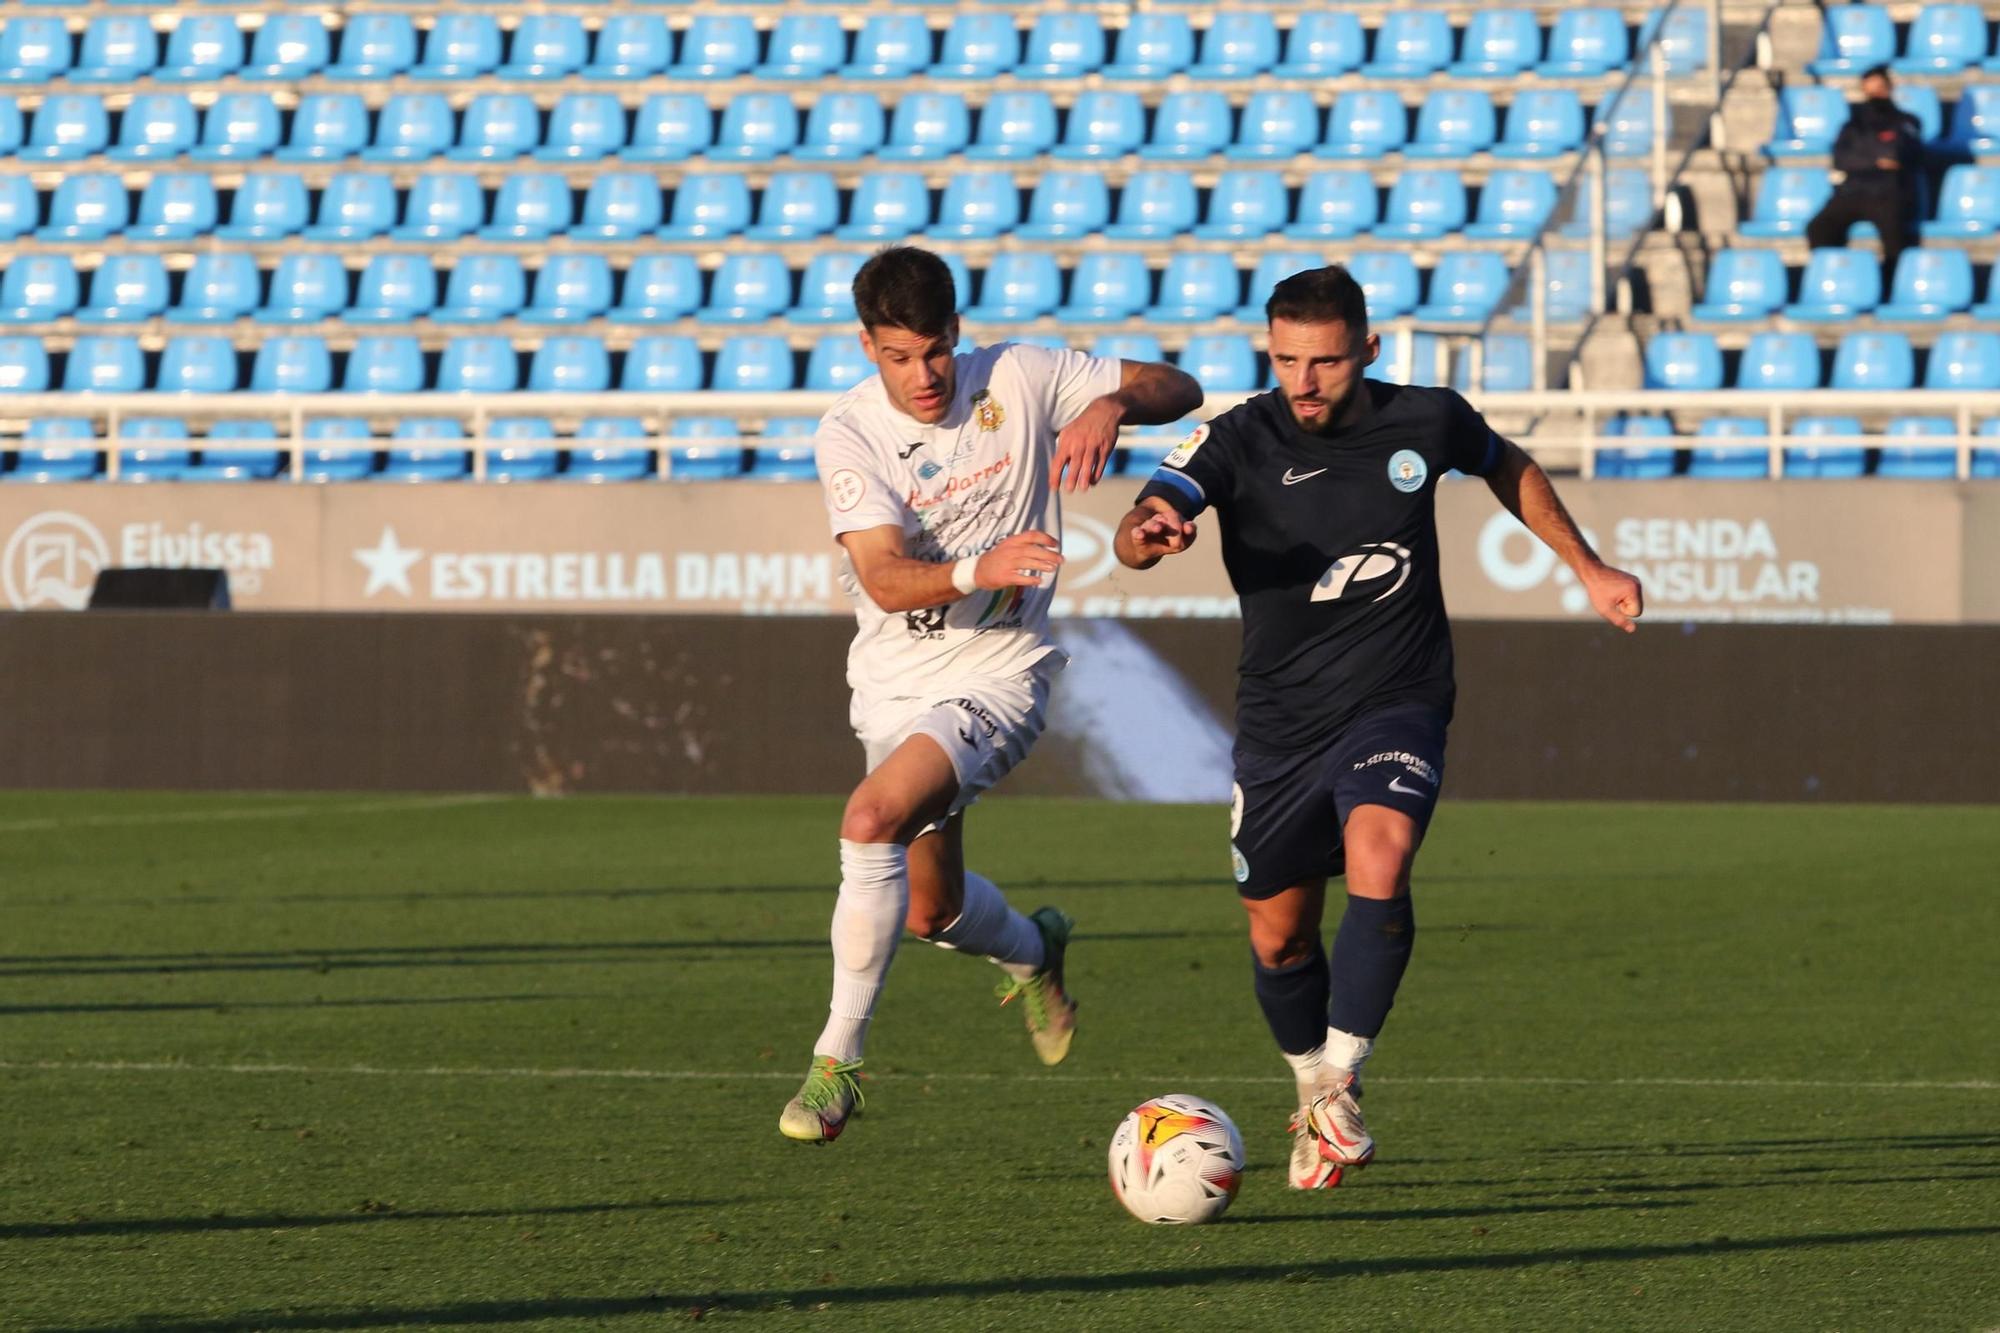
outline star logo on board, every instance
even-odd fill
[[[367,579],[362,596],[371,598],[386,587],[407,597],[413,595],[409,576],[412,567],[424,557],[422,549],[400,547],[392,527],[386,525],[375,547],[355,549],[351,555],[367,569]]]

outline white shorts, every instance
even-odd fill
[[[1067,665],[1067,656],[1054,650],[1018,675],[971,678],[940,689],[938,694],[853,700],[850,720],[865,749],[867,768],[872,772],[906,740],[915,735],[928,735],[943,749],[952,764],[960,787],[947,816],[961,812],[1026,757],[1046,726],[1046,709],[1053,680]]]

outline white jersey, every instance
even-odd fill
[[[1120,361],[1020,344],[999,344],[956,357],[956,392],[948,413],[935,425],[923,425],[893,407],[877,374],[845,393],[822,418],[815,437],[817,465],[833,535],[890,525],[901,526],[910,558],[947,563],[980,554],[1011,535],[1039,529],[1061,537],[1060,501],[1049,485],[1056,436],[1095,399],[1120,387]],[[857,612],[858,631],[849,653],[848,681],[859,700],[921,694],[961,679],[1021,672],[1053,650],[1047,626],[1055,579],[1039,587],[981,590],[944,606],[891,615],[870,600],[844,560],[842,583]]]

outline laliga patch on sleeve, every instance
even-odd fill
[[[828,493],[837,512],[844,513],[850,512],[859,504],[867,489],[865,479],[855,470],[842,468],[834,472],[828,480]]]
[[[1163,466],[1179,469],[1185,467],[1208,437],[1210,433],[1210,427],[1205,423],[1198,426],[1176,446],[1174,450],[1163,460]]]

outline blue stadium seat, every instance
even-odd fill
[[[1491,150],[1494,157],[1512,159],[1538,159],[1561,156],[1582,146],[1585,128],[1581,103],[1576,93],[1568,89],[1530,89],[1516,92],[1508,107],[1500,140]]]
[[[798,115],[789,98],[778,93],[748,92],[733,96],[725,108],[715,144],[708,151],[709,157],[750,162],[766,161],[789,153],[799,142]]]
[[[509,338],[495,335],[456,336],[447,342],[440,359],[435,389],[440,392],[511,392],[519,387],[518,356]]]
[[[35,231],[37,239],[48,241],[98,241],[125,229],[130,219],[129,199],[121,179],[116,173],[93,173],[66,174],[57,186],[50,203],[48,223]]]
[[[276,240],[299,234],[308,223],[309,209],[307,192],[302,177],[290,173],[256,172],[246,174],[231,197],[227,223],[216,229],[216,237],[225,240]]]
[[[1380,334],[1380,356],[1365,371],[1366,378],[1392,383],[1434,385],[1443,383],[1443,374],[1439,366],[1439,355],[1443,348],[1443,342],[1434,334],[1418,333],[1408,336],[1406,356],[1406,335],[1399,329]]]
[[[1649,173],[1643,169],[1612,167],[1606,183],[1606,233],[1609,238],[1623,239],[1650,227],[1655,215]],[[1588,206],[1586,202],[1576,210],[1576,215],[1560,229],[1564,238],[1587,239],[1591,232]]]
[[[47,83],[67,73],[71,66],[72,41],[64,23],[59,17],[22,16],[9,19],[0,29],[0,83],[27,84]]]
[[[314,223],[303,232],[305,238],[320,240],[366,240],[385,234],[395,225],[397,202],[390,176],[380,173],[341,173],[330,177],[320,197]]]
[[[1764,478],[1770,474],[1770,451],[1767,445],[1707,445],[1690,449],[1686,476],[1696,478],[1719,480]],[[1766,440],[1769,434],[1769,424],[1762,419],[1746,417],[1711,417],[1701,422],[1696,433],[1698,438],[1716,440]]]
[[[1187,71],[1190,77],[1199,80],[1237,80],[1257,78],[1273,68],[1280,59],[1280,35],[1272,15],[1267,10],[1217,10],[1201,36],[1198,60]]]
[[[1031,90],[994,93],[980,111],[977,137],[963,156],[973,160],[994,160],[1037,157],[1049,151],[1055,144],[1057,136],[1057,113],[1046,91]]]
[[[120,479],[134,482],[179,480],[192,460],[192,453],[185,443],[191,438],[186,422],[178,418],[156,417],[130,417],[120,423],[117,434],[122,442],[139,442],[120,451]]]
[[[1657,8],[1649,11],[1641,23],[1635,47],[1641,61],[1650,63],[1650,55],[1645,53],[1657,36],[1665,58],[1666,71],[1671,75],[1688,74],[1704,67],[1707,59],[1708,33],[1708,15],[1699,7],[1681,6],[1669,11]]]
[[[320,442],[323,447],[305,450],[302,461],[304,480],[319,483],[361,480],[373,471],[376,457],[367,420],[359,417],[317,417],[305,420],[303,436],[306,440]]]
[[[1533,390],[1533,342],[1527,335],[1492,333],[1480,340],[1481,365],[1479,390],[1483,392],[1520,392]],[[1458,385],[1462,392],[1469,387],[1470,364],[1468,360],[1462,364],[1460,378],[1466,382]]]
[[[593,44],[591,62],[580,72],[586,80],[633,80],[657,76],[665,70],[672,57],[672,38],[664,18],[658,15],[627,13],[615,13],[605,18]]]
[[[1011,15],[961,11],[953,16],[943,36],[940,57],[930,70],[930,78],[937,79],[988,80],[1013,70],[1020,58],[1022,41]]]
[[[243,66],[245,54],[243,36],[233,17],[214,15],[186,15],[169,33],[164,58],[152,76],[158,81],[211,82],[232,76]]]
[[[1240,392],[1257,389],[1257,355],[1249,339],[1242,334],[1197,334],[1187,339],[1177,360],[1178,367],[1196,378],[1206,389],[1216,392]]]
[[[864,175],[850,197],[848,220],[833,233],[841,240],[873,240],[887,242],[904,239],[927,227],[931,219],[930,195],[922,176],[914,172],[871,172]]]
[[[1446,169],[1408,169],[1398,175],[1391,189],[1382,220],[1373,231],[1376,236],[1412,239],[1432,239],[1462,230],[1467,220],[1465,188],[1457,171]]]
[[[143,353],[136,338],[123,335],[91,335],[76,337],[67,356],[62,385],[63,392],[128,393],[142,391],[147,387]]]
[[[250,390],[257,393],[282,392],[319,393],[328,391],[332,385],[332,359],[324,340],[315,336],[280,336],[264,338],[258,345],[253,362]]]
[[[1810,390],[1819,388],[1821,380],[1820,353],[1811,335],[1800,332],[1781,332],[1764,330],[1752,334],[1741,355],[1734,387],[1749,390]]]
[[[701,353],[695,339],[674,335],[649,335],[635,339],[625,356],[619,383],[620,390],[646,392],[682,392],[705,388]]]
[[[1805,234],[1805,226],[1830,198],[1833,187],[1830,174],[1824,167],[1771,167],[1761,178],[1751,217],[1739,225],[1739,234],[1746,237],[1764,239]]]
[[[1840,390],[1908,389],[1914,386],[1914,354],[1909,340],[1900,333],[1863,332],[1844,334],[1835,352],[1829,387]]]
[[[0,479],[11,482],[48,483],[88,480],[99,473],[103,459],[94,446],[97,434],[89,418],[39,417],[28,422],[23,435],[24,446],[16,455],[16,467]],[[37,362],[33,358],[43,356],[38,339],[0,339],[0,391],[38,391],[46,385],[47,367],[45,358]],[[38,367],[40,382],[18,383],[23,377],[34,381]],[[67,447],[61,442],[84,444],[88,447]],[[22,355],[32,349],[32,357],[24,363]]]
[[[453,145],[456,132],[455,118],[445,97],[437,93],[404,93],[388,97],[379,112],[373,146],[362,151],[361,157],[370,162],[422,161],[444,156]],[[438,178],[434,176],[419,177],[418,185]]]
[[[1343,239],[1371,230],[1379,220],[1379,201],[1372,177],[1365,169],[1318,171],[1307,177],[1301,190],[1295,220],[1282,232],[1289,240]]]
[[[701,298],[701,278],[693,256],[685,253],[645,253],[635,257],[625,275],[619,304],[609,314],[613,320],[628,323],[670,323],[690,315],[699,306]]]
[[[1218,252],[1179,252],[1171,255],[1160,279],[1157,302],[1144,313],[1145,319],[1186,323],[1207,322],[1234,311],[1241,302],[1241,278],[1230,255]]]
[[[1350,90],[1339,94],[1333,104],[1329,117],[1325,141],[1315,151],[1319,157],[1343,159],[1376,158],[1402,149],[1408,134],[1408,112],[1397,94],[1383,90]]]
[[[236,350],[228,337],[216,335],[191,335],[171,338],[163,350],[154,387],[161,392],[200,393],[228,393],[238,389],[238,359]]]
[[[1360,68],[1363,74],[1374,79],[1427,79],[1452,62],[1452,27],[1441,9],[1391,10],[1382,16],[1382,26],[1375,30],[1375,54]]]
[[[674,194],[668,223],[658,232],[664,239],[674,240],[718,238],[738,235],[750,225],[752,205],[747,178],[733,173],[706,173],[681,177]]]
[[[794,355],[783,337],[765,334],[739,334],[725,339],[717,355],[710,389],[725,392],[777,392],[795,388]]]
[[[1929,350],[1923,384],[1928,389],[1980,392],[2000,390],[2000,335],[1990,331],[1952,331],[1939,334]]]
[[[1136,150],[1144,140],[1144,109],[1136,93],[1124,90],[1086,89],[1077,96],[1068,113],[1061,143],[1051,153],[1054,158],[1068,160],[1116,158]]]
[[[816,254],[808,262],[801,280],[799,298],[787,316],[792,323],[843,323],[856,318],[852,289],[853,279],[867,256],[851,252],[828,251]]]
[[[218,420],[209,427],[198,459],[182,467],[180,475],[183,480],[213,482],[264,480],[276,477],[285,466],[285,453],[273,447],[251,447],[244,442],[264,442],[277,440],[276,426],[270,420]]]
[[[712,141],[715,121],[704,99],[696,95],[683,93],[656,93],[647,97],[636,114],[629,143],[619,154],[622,159],[634,162],[680,162],[705,151]]]
[[[1810,443],[1786,445],[1783,457],[1783,475],[1787,477],[1854,478],[1863,475],[1866,453],[1862,446],[1839,446]],[[1796,417],[1789,427],[1788,438],[1803,440],[1816,440],[1828,437],[1857,437],[1863,434],[1861,422],[1855,416],[1821,416]]]
[[[393,253],[372,255],[361,273],[353,300],[344,317],[349,323],[404,323],[429,316],[437,304],[437,278],[428,259],[417,255]]]
[[[1355,71],[1365,59],[1365,38],[1358,17],[1351,12],[1334,10],[1308,10],[1299,14],[1286,37],[1283,60],[1271,70],[1274,77],[1312,79],[1334,78]]]
[[[1888,64],[1898,56],[1895,27],[1887,9],[1876,4],[1853,3],[1827,6],[1822,11],[1823,26],[1817,56],[1807,67],[1811,74],[1821,78],[1857,75],[1870,67]]]
[[[580,18],[570,14],[529,13],[522,16],[512,35],[507,62],[496,70],[496,77],[515,80],[559,80],[576,73],[588,61],[588,38]]]
[[[1404,147],[1405,156],[1415,158],[1461,158],[1487,151],[1493,146],[1497,132],[1497,118],[1490,98],[1484,91],[1443,88],[1428,92],[1419,109],[1415,137]]]
[[[851,59],[839,70],[839,76],[846,79],[907,79],[930,65],[932,40],[930,31],[921,14],[892,12],[871,14],[865,18],[855,38]]]
[[[1775,159],[1822,156],[1830,152],[1836,136],[1849,117],[1847,102],[1839,89],[1827,86],[1799,85],[1779,89],[1777,115],[1772,138],[1763,148],[1766,155]]]
[[[1723,372],[1721,353],[1713,337],[1705,333],[1660,333],[1653,336],[1646,344],[1644,354],[1644,387],[1651,389],[1673,389],[1710,391],[1722,388]]]
[[[1031,197],[1025,223],[1013,229],[1012,235],[1022,239],[1043,240],[1081,237],[1099,232],[1109,225],[1110,211],[1109,189],[1101,172],[1057,169],[1047,172],[1038,179]]]
[[[1710,265],[1702,300],[1691,308],[1690,315],[1700,321],[1761,321],[1769,318],[1786,302],[1788,277],[1778,252],[1768,249],[1728,248],[1716,253]]]
[[[653,467],[653,449],[648,445],[620,444],[616,442],[645,438],[644,423],[634,418],[591,418],[580,423],[567,456],[561,479],[586,484],[605,484],[637,480],[651,474]]]
[[[954,297],[959,311],[963,312],[972,292],[972,278],[969,266],[964,256],[954,251],[947,251],[940,255],[952,277]],[[960,350],[969,350],[969,346]]]
[[[1239,323],[1262,325],[1266,322],[1265,305],[1278,282],[1298,272],[1322,266],[1324,259],[1314,251],[1287,249],[1265,251],[1259,257],[1246,283],[1244,303],[1236,310],[1235,317]]]
[[[2000,85],[1965,86],[1955,108],[1949,129],[1938,146],[1947,152],[1989,158],[2000,154]]]
[[[1469,239],[1507,239],[1532,237],[1539,232],[1554,209],[1558,194],[1550,173],[1535,169],[1502,169],[1491,172],[1481,188],[1475,218],[1462,230]]]
[[[712,80],[731,79],[750,71],[759,59],[759,39],[751,17],[746,14],[696,13],[683,34],[679,58],[667,71],[669,79],[678,80]]]
[[[759,445],[750,449],[747,475],[754,480],[779,482],[815,480],[817,476],[815,453],[810,440],[811,431],[817,424],[817,418],[785,418],[767,421],[762,435],[766,439],[794,436],[788,443]],[[806,438],[795,438],[800,434],[799,427]]]
[[[120,324],[138,323],[158,317],[164,312],[168,301],[168,279],[164,261],[156,254],[110,253],[91,275],[87,297],[75,316],[83,323]]]
[[[232,322],[249,315],[257,306],[260,299],[261,276],[251,256],[244,252],[207,251],[196,254],[183,280],[180,301],[165,314],[172,322],[208,324]],[[341,295],[344,306],[345,288],[343,280]]]
[[[1842,248],[1828,248],[1811,251],[1800,282],[1799,299],[1784,308],[1785,316],[1794,320],[1817,322],[1847,321],[1872,311],[1881,301],[1881,273],[1878,259],[1871,252]]]
[[[1973,300],[1973,273],[1969,255],[1963,249],[1931,247],[1905,249],[1895,272],[1889,301],[1875,309],[1877,321],[1941,321],[1970,307]]]
[[[1223,171],[1211,191],[1204,221],[1192,230],[1195,236],[1206,239],[1257,238],[1269,235],[1283,228],[1289,220],[1290,203],[1282,176],[1276,171],[1254,170]]]
[[[617,97],[607,94],[566,93],[560,98],[552,110],[543,146],[533,152],[537,160],[552,162],[595,162],[618,152],[626,142],[625,113]]]
[[[1421,322],[1483,323],[1495,310],[1506,293],[1511,277],[1507,263],[1496,252],[1451,250],[1443,253],[1430,275],[1428,300],[1417,307],[1416,316]],[[1486,374],[1493,374],[1489,361]]]
[[[396,335],[367,335],[357,338],[347,357],[341,384],[342,391],[352,393],[407,393],[426,389],[423,357],[417,340],[411,334]]]
[[[451,270],[443,303],[433,316],[438,322],[481,323],[514,317],[526,302],[526,276],[520,260],[512,255],[468,254],[459,258]]]
[[[1120,323],[1134,318],[1152,302],[1152,277],[1141,255],[1132,251],[1085,250],[1072,272],[1068,300],[1054,312],[1060,323]]]
[[[511,161],[531,152],[540,141],[540,115],[533,100],[524,94],[506,93],[483,93],[472,97],[461,114],[458,145],[447,152],[446,156],[457,161]]]
[[[1105,236],[1115,239],[1157,238],[1184,234],[1192,230],[1197,220],[1196,194],[1191,177],[1181,170],[1144,170],[1128,177],[1118,200],[1115,222],[1105,230]]]
[[[557,448],[539,443],[555,439],[553,425],[546,417],[512,417],[490,418],[485,429],[488,441],[503,442],[500,447],[488,449],[486,457],[486,479],[502,483],[548,480],[555,474],[561,455]]]
[[[772,30],[766,58],[754,69],[755,77],[764,80],[823,80],[845,62],[847,40],[837,16],[791,10],[781,14]]]
[[[398,421],[391,434],[392,445],[384,450],[377,480],[410,483],[424,483],[465,479],[470,470],[470,457],[466,450],[439,446],[440,442],[464,440],[464,426],[457,418],[405,418]]]
[[[647,173],[611,172],[594,176],[584,200],[580,220],[566,233],[573,238],[604,240],[631,240],[654,233],[664,221],[662,199],[656,179]]]
[[[561,336],[548,338],[535,352],[531,360],[527,387],[533,392],[599,393],[609,391],[612,382],[609,352],[599,338],[587,336]]]
[[[1919,138],[1928,143],[1939,138],[1943,129],[1942,105],[1936,89],[1931,85],[1912,82],[1896,90],[1894,99],[1899,108],[1914,116],[1919,124]]]
[[[425,42],[421,60],[410,67],[409,74],[418,79],[460,81],[478,78],[491,73],[499,64],[502,57],[502,40],[496,17],[483,13],[444,13],[437,16]],[[347,42],[343,40],[341,66],[352,66]],[[358,73],[346,72],[344,77],[361,77]],[[385,68],[376,77],[392,72]]]
[[[810,391],[844,391],[872,375],[874,371],[853,333],[827,333],[814,344],[808,355],[804,388]]]
[[[43,98],[28,129],[27,143],[22,144],[18,125],[21,115],[20,104],[10,97],[0,101],[6,119],[0,133],[0,143],[21,144],[14,150],[15,156],[43,161],[65,162],[102,153],[111,139],[111,118],[104,113],[104,102],[81,93],[53,93]]]
[[[1635,82],[1627,87],[1624,93],[1599,103],[1593,118],[1595,123],[1605,126],[1603,141],[1605,151],[1612,157],[1635,157],[1650,154],[1656,134],[1651,88]]]
[[[1532,12],[1518,9],[1482,9],[1474,11],[1463,33],[1460,59],[1447,67],[1449,75],[1462,78],[1510,78],[1520,75],[1541,60],[1543,52],[1542,31]]]
[[[1573,8],[1560,11],[1549,36],[1546,59],[1536,67],[1536,72],[1544,78],[1594,78],[1631,63],[1632,53],[1623,15],[1617,10],[1598,8]]]
[[[912,93],[904,96],[897,104],[891,121],[888,143],[876,152],[879,159],[891,161],[929,160],[948,157],[962,152],[969,144],[970,116],[964,98],[956,93]]]
[[[738,324],[761,323],[776,317],[792,305],[792,277],[780,254],[770,251],[732,251],[726,255],[714,275],[709,302],[697,312],[697,318],[709,322]]]
[[[1099,336],[1089,347],[1090,355],[1100,358],[1141,362],[1166,362],[1166,354],[1158,338],[1150,332],[1112,333]]]
[[[872,92],[834,92],[816,99],[807,119],[803,141],[791,151],[794,158],[809,161],[840,161],[860,159],[878,151],[885,141],[887,120],[879,98]]]
[[[117,143],[105,151],[105,156],[115,161],[144,161],[169,159],[187,154],[196,144],[198,129],[197,117],[192,103],[186,95],[178,93],[145,93],[133,97],[121,115]],[[42,115],[47,115],[49,106],[58,99],[50,98],[44,105]]]
[[[1670,449],[1611,446],[1597,449],[1596,472],[1597,476],[1651,481],[1674,474],[1674,451]],[[1664,417],[1633,417],[1620,415],[1614,417],[1598,426],[1598,433],[1608,439],[1628,439],[1670,437],[1674,434],[1673,424]]]
[[[32,393],[45,391],[49,383],[49,364],[46,350],[38,337],[0,337],[0,392]],[[37,424],[31,421],[28,428],[32,438]]]
[[[1251,94],[1244,108],[1234,143],[1225,150],[1228,157],[1241,160],[1289,158],[1311,151],[1320,141],[1321,131],[1319,111],[1310,94],[1300,90],[1258,90]]]
[[[1552,323],[1575,323],[1587,318],[1591,308],[1591,260],[1587,249],[1546,250],[1545,281],[1546,298],[1545,316]],[[1516,320],[1528,320],[1532,316],[1530,291],[1524,300],[1511,311]]]
[[[744,449],[734,441],[741,431],[739,423],[729,417],[693,417],[674,420],[669,431],[671,438],[694,441],[715,440],[719,443],[694,443],[673,445],[667,450],[669,478],[675,481],[700,481],[733,478],[742,474],[745,464]]]
[[[135,221],[124,231],[128,238],[154,240],[184,240],[215,231],[218,215],[217,198],[212,180],[207,175],[156,173],[148,181],[140,197]],[[5,236],[5,222],[0,220],[0,238]]]
[[[1093,74],[1105,63],[1106,52],[1103,32],[1094,14],[1046,12],[1038,16],[1028,34],[1022,61],[1015,71],[1017,77],[1029,79],[1068,79]]]
[[[456,240],[472,233],[485,219],[485,202],[476,177],[469,175],[427,174],[419,177],[404,198],[403,221],[388,234],[399,240]]]
[[[1046,251],[1001,251],[992,256],[979,284],[979,301],[965,312],[972,320],[1008,323],[1030,321],[1051,313],[1061,301],[1062,280],[1053,255]]]
[[[268,302],[255,313],[260,322],[302,324],[323,321],[345,309],[348,303],[348,275],[338,256],[323,252],[287,253],[280,259],[271,279]],[[248,293],[254,297],[254,285]]]
[[[1928,3],[1918,9],[1909,29],[1902,57],[1892,62],[1892,68],[1901,73],[1937,75],[1954,74],[1979,63],[1986,56],[1988,47],[1988,28],[1986,16],[1979,5],[1968,3]]]
[[[477,233],[481,238],[491,240],[542,241],[568,229],[575,222],[573,197],[566,180],[554,173],[510,173],[504,179],[493,203],[491,221]]]
[[[1421,280],[1413,255],[1405,250],[1358,251],[1348,260],[1347,269],[1363,290],[1371,322],[1387,321],[1410,314],[1421,301]]]
[[[222,93],[210,107],[203,118],[200,143],[188,153],[196,161],[220,161],[236,159],[252,159],[269,156],[280,144],[282,135],[279,111],[267,93]]]
[[[1888,478],[1940,480],[1955,477],[1957,472],[1957,450],[1951,446],[1885,445],[1880,447],[1875,476]],[[1957,422],[1950,416],[1904,416],[1891,419],[1885,428],[1885,436],[1903,440],[1957,436]]]
[[[157,65],[158,39],[148,19],[119,15],[93,17],[85,28],[74,68],[67,74],[70,83],[125,83],[148,75]]]
[[[293,116],[288,143],[272,154],[279,161],[337,161],[356,155],[367,146],[369,138],[368,114],[360,95],[348,93],[309,93],[301,97]]]
[[[40,214],[40,197],[35,189],[31,178],[25,174],[0,174],[0,241],[11,241],[27,234],[34,229]]]
[[[319,75],[331,61],[331,42],[327,28],[317,14],[271,13],[256,32],[248,59],[239,76],[246,79],[268,81],[301,81]]]
[[[1010,173],[981,171],[962,171],[950,176],[939,205],[937,222],[927,232],[932,237],[956,239],[992,239],[1008,232],[1021,220],[1019,191]]]
[[[408,15],[397,13],[349,13],[344,20],[337,60],[326,68],[325,76],[337,80],[368,80],[389,79],[408,72],[417,77],[454,78],[476,76],[498,62],[499,34],[488,18],[480,31],[490,32],[490,53],[482,69],[434,73],[416,67],[418,46],[416,30]],[[451,60],[452,29],[463,18],[473,21],[475,28],[485,16],[440,15],[431,39],[432,54],[447,65]],[[477,41],[460,43],[459,51],[474,57]]]
[[[1936,219],[1921,223],[1924,237],[1976,237],[1989,235],[2000,228],[2000,169],[1960,164],[1947,168],[1938,193]]]
[[[548,255],[534,278],[530,302],[517,316],[522,322],[532,324],[568,324],[585,322],[603,316],[612,304],[613,282],[607,256],[601,253],[568,253]]]
[[[1131,14],[1125,27],[1119,30],[1114,43],[1112,61],[1101,70],[1102,78],[1118,81],[1156,81],[1183,72],[1195,61],[1195,37],[1187,16],[1178,13],[1147,11]]]
[[[65,255],[17,254],[7,265],[4,276],[0,281],[0,323],[15,324],[43,323],[66,317],[76,309],[80,298],[80,283],[73,262]]]

